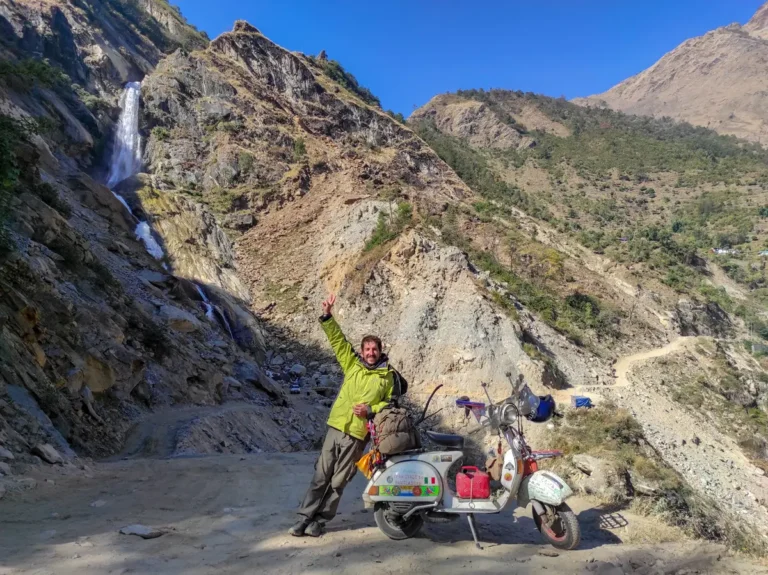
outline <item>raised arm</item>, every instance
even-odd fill
[[[345,374],[353,366],[357,359],[352,346],[345,337],[340,327],[332,315],[332,308],[336,300],[335,296],[332,293],[327,300],[322,305],[324,314],[321,318],[321,325],[330,343],[339,364]]]

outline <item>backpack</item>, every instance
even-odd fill
[[[389,405],[381,410],[374,418],[374,423],[378,440],[378,448],[382,455],[392,455],[421,447],[420,437],[405,408]]]

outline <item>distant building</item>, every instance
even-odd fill
[[[719,255],[738,255],[738,250],[730,248],[711,248],[711,252],[716,254]]]

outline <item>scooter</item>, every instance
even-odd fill
[[[538,469],[538,461],[563,454],[556,451],[537,452],[530,449],[524,438],[522,420],[531,411],[530,402],[535,397],[521,377],[516,384],[508,373],[513,390],[521,389],[516,395],[494,405],[488,393],[486,384],[482,383],[489,405],[464,398],[456,400],[456,406],[474,414],[479,423],[506,440],[508,448],[504,454],[499,488],[487,498],[461,497],[448,484],[449,472],[458,468],[463,460],[464,436],[425,431],[430,441],[440,447],[435,451],[420,449],[391,456],[381,461],[373,473],[363,494],[364,507],[374,509],[374,518],[379,529],[391,539],[402,540],[415,536],[426,521],[440,523],[466,516],[476,547],[481,550],[476,531],[475,514],[498,514],[514,501],[524,509],[531,502],[534,522],[546,541],[557,548],[567,550],[575,549],[580,541],[580,527],[576,516],[565,502],[573,492],[563,479],[553,472]],[[434,391],[422,413],[422,421],[432,398]]]

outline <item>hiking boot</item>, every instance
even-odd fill
[[[314,522],[309,519],[305,518],[296,523],[289,529],[289,533],[293,536],[300,537],[304,535],[307,527],[316,522]]]
[[[324,529],[324,525],[317,521],[313,521],[305,528],[304,533],[305,534],[312,537],[318,537],[323,534]]]

